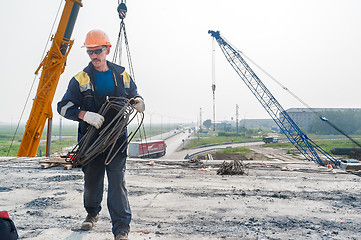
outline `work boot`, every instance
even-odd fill
[[[81,230],[85,231],[89,231],[93,228],[95,224],[98,220],[99,216],[99,214],[95,214],[97,215],[93,216],[88,213],[87,217],[86,218],[82,224],[81,226]]]
[[[128,233],[124,231],[119,232],[117,235],[116,235],[114,239],[117,240],[128,240]]]

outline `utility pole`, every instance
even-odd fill
[[[59,130],[59,141],[63,140],[62,139],[62,117],[60,117]]]
[[[215,82],[215,41],[213,37],[212,44],[212,84],[213,100],[213,131],[215,131],[215,91],[216,87]]]
[[[200,108],[200,119],[199,132],[202,132],[202,108]]]
[[[162,120],[163,116],[161,114],[161,139],[164,139],[162,138],[163,130],[162,126],[163,122]]]
[[[239,114],[238,111],[239,107],[237,103],[236,105],[236,132],[238,133],[239,132],[238,123],[238,118]]]
[[[150,139],[151,141],[152,135],[152,122],[151,121],[152,113],[149,113],[150,117],[150,124],[149,122],[150,127],[149,131]]]

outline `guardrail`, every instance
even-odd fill
[[[223,148],[213,148],[201,151],[191,154],[187,154],[184,158],[185,159],[189,159],[195,156],[202,154],[202,153],[211,152],[222,150],[226,149],[227,147]]]
[[[256,140],[242,141],[237,141],[229,142],[217,143],[204,145],[192,148],[189,149],[196,149],[208,147],[215,146],[223,145],[227,145],[241,143],[258,142],[262,141],[258,139],[254,139]],[[195,156],[199,155],[206,152],[212,152],[222,150],[229,148],[230,147],[225,147],[221,148],[214,148],[208,149],[193,153],[194,154],[187,154],[184,158],[184,159],[188,159]]]

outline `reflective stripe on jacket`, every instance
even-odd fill
[[[97,95],[96,86],[94,76],[94,65],[90,62],[88,66],[82,71],[75,75],[70,81],[67,90],[62,99],[57,105],[57,110],[59,114],[68,119],[76,121],[79,121],[78,136],[78,140],[80,140],[86,132],[89,124],[78,118],[78,115],[81,110],[94,112],[98,112],[105,101],[105,97]],[[141,97],[138,93],[136,84],[128,74],[123,67],[107,61],[108,66],[111,70],[113,74],[114,86],[114,93],[110,96],[119,97],[124,97],[130,99],[130,98]]]

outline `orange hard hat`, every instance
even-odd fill
[[[106,45],[110,47],[111,47],[111,44],[108,37],[105,32],[104,32],[101,30],[92,30],[87,33],[83,48],[84,47],[93,47]]]

